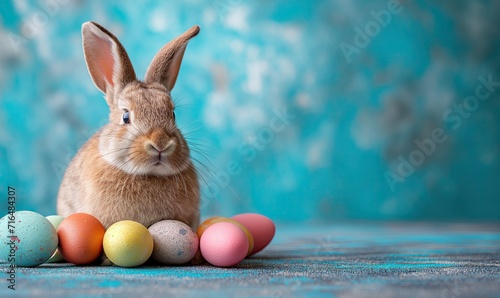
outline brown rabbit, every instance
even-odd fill
[[[190,152],[186,141],[176,126],[174,108],[170,93],[176,81],[185,49],[189,40],[199,33],[199,27],[195,26],[167,44],[156,54],[147,71],[144,81],[137,80],[133,67],[124,48],[115,36],[97,23],[87,22],[82,25],[82,34],[84,55],[91,78],[99,90],[103,92],[110,109],[109,122],[90,138],[73,159],[65,173],[58,193],[57,212],[64,217],[77,212],[83,212],[91,214],[98,218],[106,228],[120,220],[134,220],[148,227],[154,223],[166,219],[172,219],[181,221],[196,229],[199,223],[199,186],[196,171],[190,158]]]

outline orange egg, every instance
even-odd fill
[[[75,213],[65,218],[60,224],[57,230],[57,232],[59,239],[59,250],[63,257],[69,262],[79,265],[83,265],[91,263],[101,256],[103,248],[103,238],[105,233],[105,229],[99,220],[90,214],[82,213]]]

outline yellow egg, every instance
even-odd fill
[[[115,264],[122,267],[134,267],[139,266],[148,260],[152,253],[153,249],[153,238],[147,228],[141,224],[134,221],[126,220],[115,223],[109,227],[104,236],[103,243],[104,251],[109,260]]]

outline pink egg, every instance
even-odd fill
[[[236,220],[246,227],[252,235],[254,239],[254,247],[250,255],[256,254],[263,249],[270,243],[274,236],[275,232],[275,226],[272,220],[265,216],[259,214],[253,213],[244,213],[233,216],[232,219]]]
[[[200,241],[200,250],[202,255],[206,261],[215,266],[222,267],[228,267],[236,265],[246,257],[249,245],[248,239],[243,231],[239,227],[232,223],[226,222],[219,222],[208,227],[202,235]]]

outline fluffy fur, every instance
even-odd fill
[[[59,215],[66,216],[78,212],[86,212],[98,218],[106,228],[119,220],[133,220],[141,223],[147,227],[154,223],[164,219],[174,219],[184,222],[195,229],[199,223],[199,188],[197,174],[191,160],[188,145],[175,123],[174,106],[169,93],[174,86],[188,40],[198,34],[199,27],[195,26],[162,48],[154,58],[147,72],[145,82],[137,80],[126,51],[115,36],[98,24],[91,22],[82,25],[83,48],[89,72],[95,84],[106,96],[106,100],[110,108],[109,123],[94,135],[79,151],[69,165],[59,189],[57,208]],[[127,111],[130,121],[126,123],[123,117]]]

